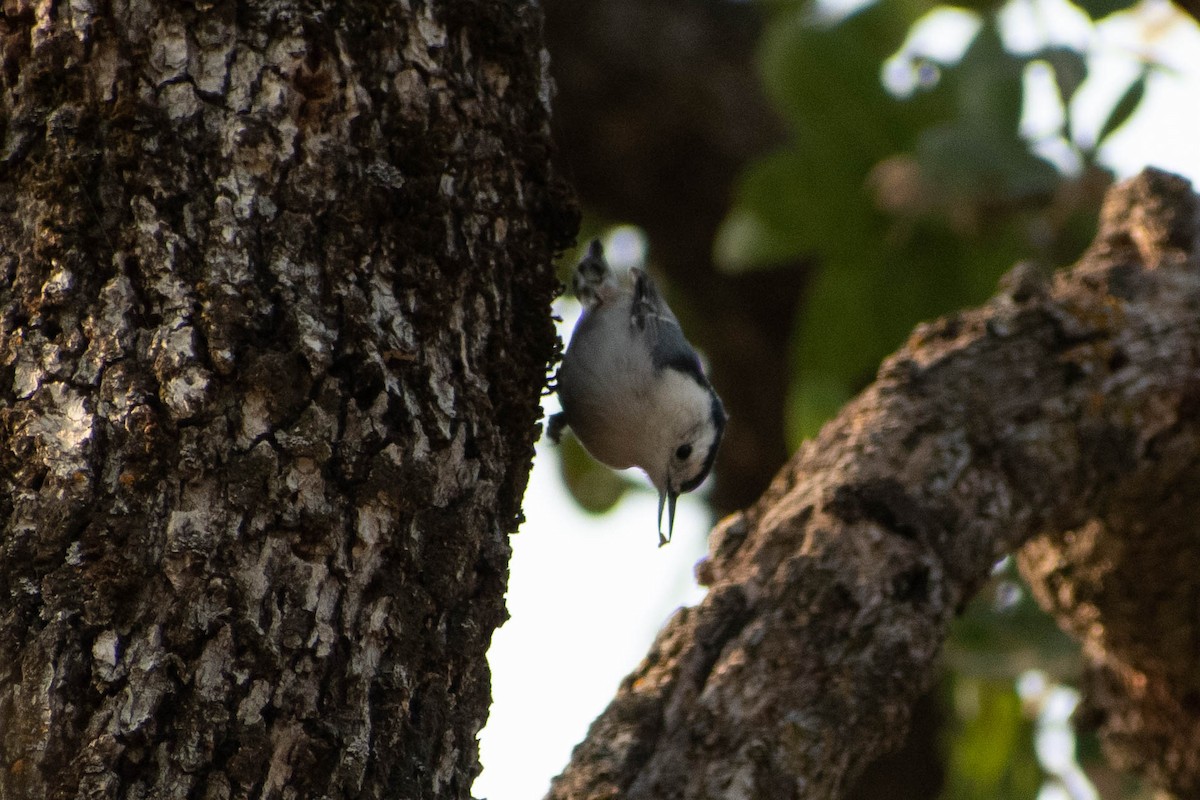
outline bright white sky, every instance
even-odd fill
[[[539,800],[595,717],[605,708],[622,678],[636,666],[663,623],[679,605],[696,603],[702,595],[693,578],[693,565],[704,553],[708,522],[703,504],[692,495],[680,498],[673,543],[659,550],[655,530],[657,499],[652,492],[633,493],[611,514],[594,518],[581,512],[563,489],[553,447],[540,446],[525,501],[527,522],[512,540],[514,550],[507,603],[512,618],[495,634],[491,651],[494,703],[489,724],[480,736],[483,773],[474,785],[474,795],[491,800]],[[1135,19],[1110,19],[1096,34],[1060,0],[1012,0],[1006,19],[1007,44],[1017,50],[1032,50],[1046,40],[1088,45],[1095,55],[1090,64],[1092,77],[1072,104],[1078,135],[1092,135],[1102,122],[1103,112],[1135,76],[1139,58],[1148,57],[1170,67],[1151,78],[1142,111],[1111,139],[1103,155],[1123,178],[1150,164],[1183,174],[1200,186],[1200,27],[1164,2],[1150,0]],[[1024,126],[1030,138],[1039,138],[1060,112],[1034,84]],[[936,46],[936,30],[925,35]]]
[[[588,726],[613,697],[619,682],[644,656],[658,629],[679,605],[697,603],[703,594],[693,579],[693,564],[703,555],[708,513],[699,499],[686,495],[679,500],[673,541],[661,549],[656,546],[657,496],[648,491],[626,499],[612,513],[596,517],[585,515],[563,489],[553,448],[540,444],[525,503],[527,522],[514,538],[507,606],[512,618],[495,634],[489,656],[492,667],[494,703],[489,724],[480,737],[484,772],[474,785],[474,795],[491,800],[539,800],[567,761],[573,746],[583,738]]]

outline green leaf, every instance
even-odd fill
[[[1077,5],[1093,20],[1099,20],[1112,14],[1129,8],[1136,4],[1136,0],[1077,0]]]
[[[1014,567],[1010,564],[1005,574],[994,579],[974,598],[960,617],[953,622],[945,651],[946,663],[958,673],[990,680],[1012,681],[1029,669],[1040,669],[1058,681],[1076,681],[1081,671],[1080,645],[1062,631],[1051,617],[1039,607]]]
[[[733,209],[719,227],[714,243],[714,259],[719,268],[730,273],[735,273],[785,262],[794,257],[801,251],[801,245],[785,232],[773,230],[768,222],[758,212],[753,202]]]
[[[586,511],[593,514],[606,513],[618,503],[631,484],[617,473],[594,460],[573,435],[565,435],[559,447],[561,472],[565,484],[577,503]]]
[[[1035,54],[1032,59],[1046,62],[1053,71],[1060,100],[1065,110],[1077,91],[1087,77],[1088,70],[1086,60],[1081,52],[1067,47],[1057,46],[1047,48]]]
[[[994,14],[984,20],[958,63],[939,64],[940,78],[903,99],[891,95],[880,82],[883,64],[905,40],[914,20],[929,8],[925,0],[877,2],[834,24],[819,22],[810,7],[774,7],[760,50],[760,66],[767,92],[793,128],[793,143],[749,167],[740,182],[734,204],[718,233],[714,254],[722,268],[736,270],[808,257],[820,267],[807,291],[795,346],[796,386],[788,402],[791,441],[814,434],[839,406],[871,380],[881,358],[898,346],[915,323],[985,299],[994,290],[996,278],[1018,259],[1043,254],[1030,233],[1048,227],[1039,216],[1063,179],[1052,164],[1034,154],[1019,130],[1024,100],[1024,73],[1030,57],[1005,51]],[[1072,97],[1087,70],[1080,53],[1051,48],[1040,54],[1054,69],[1060,93]],[[889,172],[896,164],[910,169]]]
[[[1023,106],[1023,75],[1026,59],[1012,54],[1004,49],[996,18],[986,18],[957,67],[949,71],[948,77],[957,92],[959,118],[974,126],[1015,133],[1019,127]]]
[[[898,130],[898,102],[886,92],[879,77],[882,63],[902,44],[912,20],[899,4],[880,2],[862,9],[834,25],[820,23],[808,8],[777,16],[765,32],[759,50],[760,71],[769,97],[795,128],[801,148],[815,149],[828,159],[848,160],[864,172],[872,162],[895,151],[904,133]]]
[[[940,4],[936,7],[962,8],[982,14],[986,14],[997,11],[1005,5],[1006,0],[957,0],[951,5]]]
[[[1114,106],[1098,135],[1093,149],[1097,149],[1117,130],[1128,121],[1139,106],[1144,96],[1148,75],[1144,69],[1139,76],[1126,90]]]
[[[971,121],[932,127],[923,132],[916,150],[918,160],[928,176],[938,184],[954,192],[973,197],[1006,200],[1051,192],[1061,178],[1054,166],[1030,151],[1028,144],[1014,129],[991,125],[982,125]]]
[[[794,389],[790,401],[788,427],[788,446],[794,450],[803,440],[817,436],[823,424],[833,417],[850,398],[851,394],[848,383],[840,376],[824,374],[811,370],[804,370],[794,381]]]
[[[1031,798],[1036,796],[1043,778],[1032,745],[1033,723],[1023,716],[1020,702],[1010,681],[993,681],[956,677],[952,681],[953,707],[957,721],[957,734],[949,743],[946,783],[942,796],[948,800],[991,800],[995,798]]]
[[[823,258],[857,258],[861,256],[863,243],[877,236],[877,226],[861,174],[844,160],[829,157],[816,147],[783,150],[760,160],[749,168],[740,183],[735,204],[719,230],[715,244],[715,260],[724,269],[735,271],[781,263],[802,255],[816,254]]]

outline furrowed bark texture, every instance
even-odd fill
[[[919,327],[903,348],[886,361],[874,383],[798,453],[757,504],[719,524],[698,573],[711,592],[698,607],[683,610],[666,626],[644,662],[626,680],[548,793],[550,798],[831,798],[843,796],[866,763],[902,741],[913,704],[936,674],[938,654],[951,619],[985,578],[997,558],[1030,538],[1117,524],[1137,511],[1153,516],[1170,497],[1172,520],[1200,519],[1200,414],[1200,205],[1184,180],[1149,171],[1113,191],[1097,245],[1072,269],[1044,282],[1030,269],[1017,268],[988,305]],[[1195,522],[1177,539],[1196,551]],[[1125,591],[1147,592],[1145,575]]]
[[[1148,466],[1106,498],[1103,511],[1075,528],[1042,532],[1023,548],[1017,560],[1038,601],[1084,644],[1084,703],[1076,717],[1081,724],[1098,728],[1107,755],[1119,767],[1144,774],[1179,797],[1200,797],[1200,515],[1196,510],[1200,473],[1200,441],[1194,430],[1200,414],[1200,375],[1178,394],[1165,393],[1158,401],[1163,404],[1140,437]],[[1131,263],[1158,261],[1165,268],[1185,268],[1198,262],[1194,234],[1200,226],[1199,208],[1182,181],[1172,184],[1135,184],[1130,191],[1113,195],[1103,212],[1101,237],[1093,252],[1106,259]],[[1182,344],[1177,356],[1183,363],[1196,362],[1198,344]]]
[[[490,703],[485,649],[502,618],[509,548],[533,451],[539,397],[557,343],[548,307],[556,286],[549,259],[573,235],[574,214],[548,167],[548,85],[536,2],[206,2],[5,0],[0,21],[0,701],[0,797],[467,797],[477,766],[476,738]]]

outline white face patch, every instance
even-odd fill
[[[677,448],[674,455],[675,465],[671,472],[671,487],[678,491],[690,491],[698,487],[697,481],[702,481],[711,465],[710,454],[716,445],[717,431],[711,423],[706,425],[699,435],[691,439],[688,443]],[[680,458],[683,452],[687,452],[687,457]]]
[[[704,475],[706,467],[710,466],[710,454],[717,442],[719,431],[713,420],[713,399],[709,389],[697,383],[693,377],[671,369],[665,369],[659,386],[661,412],[657,414],[661,427],[659,431],[651,433],[656,443],[656,449],[663,461],[663,483],[655,485],[677,492],[687,491],[696,488],[693,484]]]

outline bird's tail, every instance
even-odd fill
[[[586,309],[593,307],[603,300],[606,294],[605,287],[613,284],[616,279],[610,266],[604,256],[603,247],[598,239],[593,239],[586,254],[577,267],[573,282],[573,292]]]

